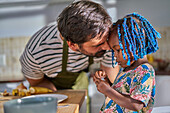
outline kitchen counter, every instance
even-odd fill
[[[62,105],[70,105],[67,107],[58,108],[58,109],[57,113],[79,113],[79,111],[84,100],[87,92],[85,91],[87,90],[60,90],[55,94],[63,94],[69,96],[67,97],[69,98],[58,104],[59,106]]]
[[[86,90],[74,90],[68,89],[70,90],[59,90],[56,92],[51,94],[63,94],[68,96],[69,97],[65,100],[59,103],[58,102],[58,106],[68,105],[69,106],[63,107],[58,107],[57,112],[58,113],[79,113],[79,111],[83,102],[85,98],[86,92]],[[18,96],[7,96],[5,97],[0,97],[0,99],[9,99],[9,100],[13,99],[22,98]],[[0,100],[0,113],[4,113],[3,108],[3,102],[8,101],[6,100]]]

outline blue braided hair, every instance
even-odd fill
[[[135,61],[140,58],[143,58],[145,55],[150,54],[155,52],[159,49],[158,45],[157,38],[161,38],[161,36],[152,26],[147,19],[140,15],[136,13],[133,13],[126,15],[124,18],[120,19],[115,23],[114,22],[113,27],[117,26],[117,30],[119,42],[120,48],[122,51],[123,58],[125,59],[125,53],[127,54],[128,60],[127,64],[129,67],[130,63],[130,54],[134,55],[133,56],[133,61]],[[112,53],[112,62],[113,64],[114,57],[114,53]]]

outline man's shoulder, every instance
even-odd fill
[[[53,47],[53,46],[58,47],[55,45],[60,45],[61,43],[60,37],[57,26],[56,22],[53,22],[49,24],[40,29],[40,30],[33,35],[27,45],[27,48],[34,53],[35,52],[36,52],[42,49]]]
[[[51,27],[49,26],[56,26],[57,28],[57,22],[55,21],[49,23],[45,26]]]
[[[56,22],[51,22],[53,23],[49,23],[49,24],[45,26],[45,30],[44,28],[41,34],[43,35],[40,36],[41,40],[41,43],[49,43],[49,44],[57,42],[57,43],[62,42],[62,41],[59,34],[60,34],[58,30],[58,27]]]
[[[39,39],[37,38],[42,39],[43,42],[45,39],[53,38],[51,37],[58,36],[57,31],[58,33],[58,27],[56,22],[52,22],[48,24],[43,27],[35,33],[32,37],[33,38]]]

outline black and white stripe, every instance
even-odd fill
[[[25,76],[29,78],[36,79],[42,78],[44,75],[45,74],[50,77],[54,77],[57,76],[58,73],[61,72],[62,66],[62,58],[63,46],[63,42],[60,37],[57,27],[57,24],[52,24],[42,28],[42,29],[35,33],[29,41],[23,53],[20,58],[21,65],[22,67],[22,71],[24,75]],[[86,68],[87,68],[88,64],[88,59],[89,57],[80,53],[81,52],[75,52],[73,51],[69,48],[68,60],[67,65],[67,70],[73,72],[77,72]],[[94,59],[95,62],[102,62],[102,64],[106,66],[111,67],[111,52],[106,53],[103,58],[98,59]]]

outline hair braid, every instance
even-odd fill
[[[122,51],[123,58],[126,59],[125,57],[125,53],[127,54],[128,60],[127,65],[130,65],[130,55],[131,53],[134,57],[133,60],[138,60],[136,59],[143,58],[145,55],[150,54],[155,52],[159,49],[158,45],[157,38],[161,38],[160,34],[157,32],[149,22],[147,19],[140,15],[135,13],[133,13],[126,16],[122,19],[120,19],[113,25],[116,26],[117,26],[117,30],[119,42],[120,48]]]

